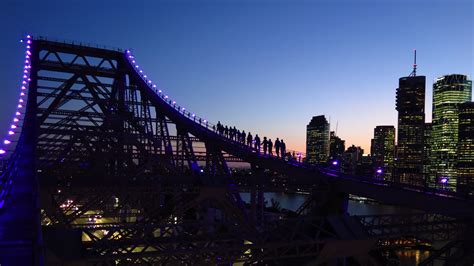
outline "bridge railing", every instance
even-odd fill
[[[325,167],[320,167],[321,171],[326,174],[343,179],[348,179],[353,180],[358,182],[362,182],[374,185],[384,186],[417,192],[428,194],[435,196],[440,196],[450,198],[456,198],[466,200],[474,200],[474,198],[467,193],[463,193],[424,186],[415,185],[385,180],[381,178],[365,176],[355,176],[342,173],[337,169]]]
[[[109,46],[97,44],[95,43],[83,42],[71,40],[64,39],[60,39],[43,36],[38,36],[33,38],[33,40],[37,40],[44,41],[53,42],[68,45],[72,45],[76,47],[79,46],[94,48],[109,50],[120,52],[123,52],[123,49],[116,47]]]

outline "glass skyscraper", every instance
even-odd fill
[[[474,193],[474,102],[467,102],[459,105],[459,120],[458,143],[458,153],[457,168],[458,172],[457,187],[458,191],[461,192],[473,195]]]
[[[398,112],[398,126],[397,149],[394,176],[394,181],[399,182],[417,185],[424,185],[423,170],[424,129],[425,119],[425,92],[426,76],[410,76],[400,78],[396,94],[396,109]]]
[[[451,189],[455,189],[457,181],[457,159],[458,147],[459,105],[464,102],[471,101],[472,93],[472,81],[468,80],[467,75],[453,74],[443,76],[437,79],[433,86],[433,106],[432,129],[432,137],[431,168],[433,180],[429,180],[429,185],[448,187]]]
[[[383,178],[387,180],[392,180],[392,172],[394,163],[395,149],[395,130],[394,126],[377,126],[374,130],[374,137],[372,141],[371,150],[371,154],[373,163],[374,171],[375,176]]]
[[[329,124],[324,115],[319,116],[314,116],[310,122],[307,126],[306,145],[306,162],[315,164],[319,163],[326,163],[328,159],[329,154],[330,138],[329,132],[330,128]]]
[[[423,159],[424,157],[423,164],[423,170],[424,180],[427,182],[434,179],[432,175],[432,172],[430,168],[431,166],[431,162],[430,162],[432,155],[431,157],[432,143],[432,123],[425,123],[424,134],[424,152]]]

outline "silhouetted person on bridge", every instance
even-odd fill
[[[267,153],[268,146],[268,142],[266,137],[264,137],[263,140],[263,154],[266,155]]]
[[[245,145],[245,140],[246,134],[244,130],[243,130],[240,136],[240,142]]]
[[[261,141],[258,135],[259,134],[256,134],[255,139],[255,148],[258,154],[259,152],[260,154]]]
[[[247,146],[252,147],[252,136],[250,132],[249,132],[247,136]]]
[[[217,131],[220,135],[220,133],[222,127],[222,123],[221,125],[220,121],[218,121],[217,126]]]
[[[273,143],[271,139],[268,139],[268,154],[271,156],[273,156],[273,152],[272,147],[273,149]]]
[[[286,154],[286,145],[283,140],[283,138],[280,142],[281,156],[283,160],[285,160]]]
[[[224,130],[224,134],[227,139],[229,135],[229,131],[228,126],[225,126]]]
[[[277,138],[275,142],[275,149],[277,158],[279,158],[280,152],[280,147],[281,147],[279,139]]]
[[[234,135],[234,131],[232,127],[230,127],[229,130],[229,138],[232,139],[233,139]]]

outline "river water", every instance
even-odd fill
[[[376,215],[395,214],[412,213],[417,211],[410,209],[394,206],[383,205],[354,200],[350,200],[348,206],[348,213],[351,215]],[[272,199],[279,202],[281,207],[289,210],[296,211],[304,202],[309,195],[292,193],[288,194],[280,192],[269,192],[265,194],[265,200],[266,206],[270,206]],[[405,249],[396,252],[396,253],[400,260],[400,265],[413,266],[417,265],[425,258],[429,256],[429,251],[424,251],[409,249]],[[242,200],[248,203],[250,200],[250,193],[241,193]]]
[[[410,209],[395,206],[391,206],[369,203],[365,203],[360,201],[350,200],[348,206],[348,213],[351,215],[372,215],[393,214],[397,214],[417,212]],[[279,202],[281,207],[289,210],[296,211],[304,202],[307,199],[308,195],[302,194],[295,194],[297,193],[288,194],[281,192],[269,192],[265,194],[266,207],[270,205],[271,199],[273,199]],[[248,203],[250,197],[249,193],[241,193],[242,200]]]

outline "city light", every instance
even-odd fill
[[[31,53],[29,49],[31,48],[30,44],[32,43],[31,39],[31,35],[26,36],[27,40],[27,44],[26,49],[27,47],[24,64],[25,63],[22,77],[23,81],[21,82],[20,91],[19,103],[16,108],[23,108],[24,99],[21,97],[26,95],[23,91],[27,89],[27,85],[31,80],[29,77],[29,70],[31,67],[30,63],[32,62],[28,59],[30,59]],[[17,129],[18,127],[15,123],[19,122],[19,118],[15,117],[13,119],[13,124],[9,127],[13,130],[8,131],[8,135],[11,136],[15,134],[14,129]],[[3,142],[4,145],[8,145],[12,143],[12,141],[7,139],[6,138]],[[18,111],[16,111],[14,116],[19,116],[22,114]],[[1,154],[6,154],[6,150],[2,149],[0,153]]]

